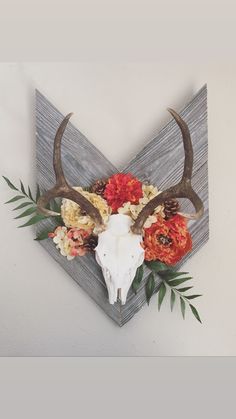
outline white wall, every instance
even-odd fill
[[[15,181],[21,178],[25,184],[34,185],[35,172],[34,151],[35,147],[34,126],[34,89],[38,87],[63,113],[74,112],[73,123],[119,168],[156,133],[168,119],[166,108],[170,106],[179,109],[206,82],[208,83],[209,129],[210,241],[185,267],[194,277],[195,291],[204,295],[196,304],[202,317],[203,325],[199,324],[190,313],[182,320],[179,308],[171,314],[167,300],[159,314],[155,296],[149,307],[145,307],[123,328],[119,329],[33,239],[35,233],[30,229],[18,229],[9,206],[1,204],[12,196],[6,184],[0,180],[0,217],[1,223],[0,280],[0,355],[96,355],[236,355],[235,301],[236,287],[234,262],[235,258],[235,158],[236,146],[234,125],[236,82],[236,59],[226,63],[216,56],[214,61],[194,61],[194,54],[191,50],[192,58],[180,62],[177,57],[172,60],[149,63],[89,63],[85,64],[53,63],[0,64],[0,173]]]

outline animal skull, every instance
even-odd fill
[[[128,292],[136,273],[137,268],[144,262],[144,250],[141,245],[142,239],[141,235],[134,234],[129,230],[133,222],[129,216],[120,214],[110,215],[110,218],[106,230],[98,235],[98,244],[95,250],[96,260],[101,267],[108,291],[109,299],[110,304],[114,304],[117,300],[119,291],[119,297],[123,306],[126,302]]]

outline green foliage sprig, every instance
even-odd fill
[[[20,179],[20,188],[17,188],[7,177],[3,176],[3,180],[4,179],[8,185],[10,189],[15,191],[18,193],[14,197],[5,203],[6,204],[14,203],[19,201],[23,201],[18,206],[13,209],[13,211],[24,209],[25,210],[14,219],[18,219],[30,216],[32,216],[27,222],[18,226],[19,228],[26,227],[35,224],[48,217],[45,216],[37,213],[37,201],[40,196],[40,189],[37,184],[37,189],[35,199],[32,193],[30,187],[28,186],[27,190]]]
[[[201,320],[197,309],[191,304],[191,300],[192,300],[201,296],[200,294],[196,294],[186,295],[185,293],[190,290],[194,286],[179,287],[187,281],[191,280],[193,278],[186,272],[177,272],[174,268],[170,267],[163,263],[158,261],[146,261],[145,264],[151,271],[147,278],[145,286],[146,295],[147,303],[149,304],[151,297],[156,293],[158,293],[158,310],[160,310],[162,304],[164,299],[167,294],[167,289],[171,290],[170,291],[170,307],[172,311],[176,301],[176,297],[179,298],[181,311],[184,320],[185,317],[186,305],[189,306],[192,313],[201,324]],[[135,292],[136,293],[142,281],[144,272],[143,265],[137,269],[136,275],[132,284],[132,287]],[[162,281],[160,287],[156,290],[155,276],[158,276]]]
[[[38,184],[36,190],[35,199],[29,186],[26,188],[20,179],[20,188],[17,188],[7,177],[3,176],[3,178],[6,182],[10,189],[15,191],[18,193],[4,204],[9,204],[17,202],[19,205],[12,209],[15,211],[24,210],[17,216],[13,218],[20,219],[26,217],[30,217],[27,222],[18,226],[20,228],[30,226],[36,224],[41,221],[49,217],[42,215],[37,213],[37,202],[41,194],[40,188]],[[50,208],[54,211],[60,213],[60,204],[56,200],[52,200]],[[51,231],[45,230],[37,236],[35,240],[43,240],[48,238],[48,233]],[[57,225],[62,225],[64,224],[60,216],[56,217],[52,217]],[[18,201],[21,201],[20,205]]]

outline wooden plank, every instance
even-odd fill
[[[62,153],[63,166],[66,177],[71,185],[88,186],[97,179],[110,176],[118,170],[88,141],[84,135],[69,122],[68,126],[63,136]],[[96,302],[114,321],[120,325],[121,321],[120,314],[120,304],[110,305],[107,298],[107,291],[100,268],[95,261],[93,255],[89,255],[69,261],[59,253],[51,239],[39,242],[47,251],[63,268]],[[53,167],[53,141],[58,127],[64,116],[38,91],[36,91],[36,139],[37,181],[41,188],[45,190],[51,187],[55,181],[55,177]],[[37,234],[47,228],[53,228],[53,223],[49,220],[45,220],[37,226]]]
[[[175,183],[181,177],[184,157],[182,139],[179,128],[174,121],[170,121],[153,140],[146,144],[142,151],[137,154],[123,170],[125,172],[131,172],[141,180],[148,180],[153,184],[163,189]],[[205,209],[204,217],[196,223],[192,222],[190,228],[193,239],[193,251],[181,261],[180,266],[197,252],[199,248],[205,244],[209,235],[208,195],[207,156],[208,145],[207,140],[207,89],[205,85],[184,108],[180,113],[189,126],[192,138],[194,151],[194,162],[193,183],[194,187],[201,197],[204,203]],[[106,288],[100,268],[95,261],[93,255],[89,255],[69,261],[60,255],[52,241],[47,240],[40,243],[48,252],[65,270],[120,327],[131,319],[136,312],[146,303],[144,284],[135,296],[131,289],[125,307],[119,304],[109,305]],[[66,176],[69,182],[74,185],[88,186],[97,179],[109,176],[118,171],[88,140],[79,130],[69,123],[63,138],[62,154],[63,164]],[[64,117],[40,92],[36,91],[36,99],[37,179],[41,188],[48,189],[54,182],[54,175],[52,161],[53,140],[58,126]],[[49,226],[53,227],[52,221],[46,220],[37,227],[37,234]],[[183,201],[183,210],[189,210],[192,206],[187,202]],[[157,281],[156,288],[160,285]]]
[[[190,221],[189,226],[193,241],[193,250],[177,265],[180,267],[200,249],[207,241],[209,237],[209,217],[208,194],[208,143],[207,120],[207,87],[205,84],[200,91],[194,97],[183,109],[180,114],[187,123],[190,130],[194,152],[194,165],[192,182],[194,188],[203,201],[205,210],[203,217],[198,222]],[[159,134],[145,146],[122,171],[127,172],[131,172],[141,180],[146,180],[163,190],[177,182],[182,176],[184,156],[182,138],[179,128],[173,119],[159,132]],[[125,324],[146,303],[145,290],[144,282],[137,295],[133,295],[132,290],[129,293],[126,305],[122,309],[122,324]],[[183,211],[193,211],[192,205],[185,199],[181,206]],[[150,272],[146,268],[144,278]],[[157,282],[157,288],[160,283]]]

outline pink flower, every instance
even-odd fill
[[[74,228],[68,228],[64,226],[59,226],[54,230],[56,231],[48,233],[48,237],[52,238],[57,247],[62,255],[67,257],[68,260],[72,259],[77,256],[82,256],[87,253],[88,249],[85,245],[85,241],[87,237],[91,234],[91,230],[86,230]]]

